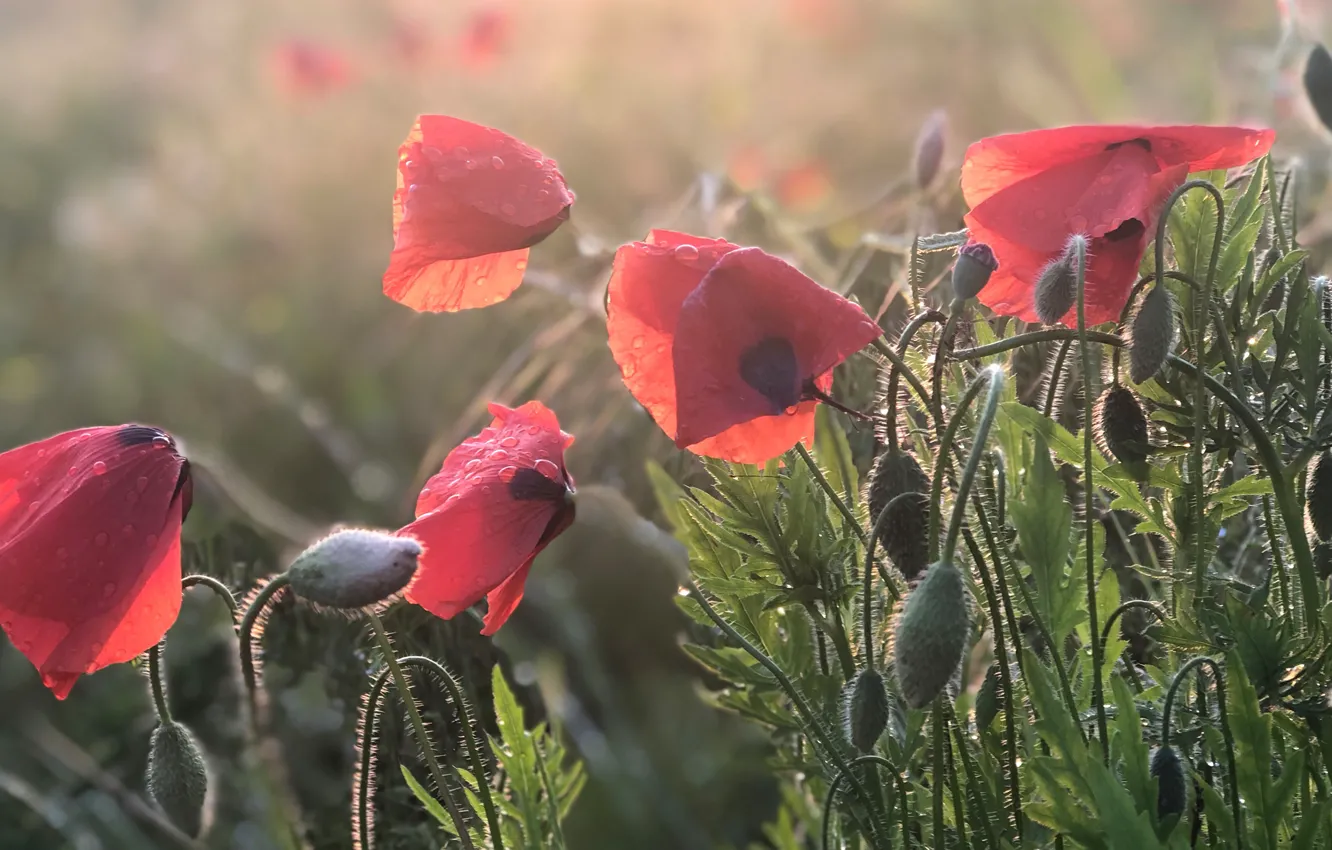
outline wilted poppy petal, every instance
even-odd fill
[[[821,286],[785,262],[753,247],[729,252],[716,263],[681,307],[673,351],[677,407],[676,445],[686,448],[739,424],[766,416],[782,415],[810,398],[808,385],[881,334],[880,328],[860,307]]]
[[[188,468],[165,433],[141,425],[70,432],[0,455],[0,623],[14,644],[29,658],[58,697],[65,697],[79,675],[132,659],[157,642],[176,618],[181,600],[180,528],[190,497]]]
[[[616,254],[608,287],[608,309],[607,322],[610,348],[628,390],[672,439],[675,433],[675,381],[671,347],[681,305],[719,258],[738,247],[723,240],[707,239],[669,231],[653,230],[648,241],[623,245]]]
[[[500,131],[445,116],[421,115],[399,151],[398,187],[394,197],[394,247],[384,279],[384,293],[417,309],[448,311],[489,304],[513,292],[526,266],[526,255],[517,253],[543,240],[568,218],[573,198],[554,162],[529,146]]]
[[[483,634],[493,634],[521,599],[523,577],[535,555],[574,519],[569,497],[573,481],[564,468],[563,453],[574,439],[560,430],[554,413],[536,401],[513,410],[493,403],[489,408],[495,418],[491,425],[450,452],[439,473],[428,481],[417,502],[417,520],[398,532],[416,538],[425,546],[415,578],[405,592],[408,599],[440,617],[451,618],[490,594],[492,602]]]

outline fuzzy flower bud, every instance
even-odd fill
[[[915,144],[913,159],[913,166],[917,189],[924,190],[929,188],[937,176],[942,162],[945,146],[945,136],[947,125],[947,113],[943,110],[936,110],[929,115],[920,128]]]
[[[887,726],[889,715],[888,697],[882,675],[877,670],[867,669],[859,674],[848,687],[845,700],[845,728],[848,739],[861,753],[870,753]]]
[[[1307,59],[1303,75],[1304,88],[1310,103],[1324,127],[1332,129],[1332,56],[1322,44],[1316,44]]]
[[[921,582],[911,591],[897,620],[894,644],[895,669],[901,695],[910,708],[917,709],[925,707],[947,688],[963,658],[970,625],[970,615],[963,576],[951,562],[943,561],[930,566]]]
[[[1187,807],[1189,792],[1189,783],[1183,763],[1173,747],[1165,746],[1156,750],[1150,761],[1150,775],[1158,780],[1157,813],[1158,820],[1164,823],[1183,814]]]
[[[1034,307],[1039,320],[1046,324],[1057,324],[1076,304],[1078,281],[1078,263],[1079,245],[1085,256],[1087,241],[1084,235],[1074,234],[1069,239],[1061,255],[1050,262],[1042,271],[1037,279],[1034,291]]]
[[[1305,495],[1306,501],[1305,508],[1306,520],[1311,530],[1320,541],[1332,541],[1332,451],[1324,451],[1310,463],[1307,475]]]
[[[1107,389],[1097,401],[1095,407],[1095,434],[1101,447],[1127,468],[1136,477],[1140,477],[1146,471],[1144,467],[1150,451],[1148,422],[1141,404],[1134,393],[1124,386],[1116,385]]]
[[[991,248],[986,244],[973,242],[966,245],[960,249],[952,274],[952,285],[955,298],[968,299],[976,297],[988,282],[992,273],[998,269],[998,262]]]
[[[208,771],[200,748],[190,730],[182,724],[173,721],[160,724],[152,734],[146,781],[148,793],[175,826],[191,837],[198,837],[204,830],[208,820]]]
[[[286,571],[291,588],[299,597],[316,604],[345,609],[358,609],[384,601],[403,589],[415,574],[422,548],[415,539],[372,530],[348,529],[336,532],[315,543],[298,556]]]
[[[1173,297],[1165,287],[1158,284],[1149,291],[1140,303],[1130,327],[1129,344],[1130,377],[1135,384],[1140,384],[1153,377],[1159,372],[1174,346],[1176,334],[1175,307]]]
[[[866,500],[869,508],[871,524],[876,523],[881,513],[900,495],[913,492],[921,494],[918,498],[908,498],[896,504],[882,524],[878,525],[878,542],[889,559],[908,581],[914,580],[926,566],[928,559],[928,494],[931,488],[930,481],[913,455],[900,450],[888,449],[877,458],[868,476]]]

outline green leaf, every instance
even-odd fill
[[[1332,811],[1332,800],[1324,800],[1302,814],[1299,827],[1291,844],[1291,850],[1312,850],[1323,825]]]
[[[1038,433],[1035,439],[1035,449],[1028,466],[1023,499],[1010,504],[1009,510],[1018,533],[1023,557],[1029,566],[1036,585],[1038,611],[1058,644],[1072,627],[1071,616],[1077,605],[1076,593],[1067,573],[1073,510],[1068,502],[1063,484],[1054,467],[1044,438]]]
[[[1110,680],[1117,711],[1112,732],[1113,747],[1122,765],[1122,773],[1126,786],[1134,800],[1136,809],[1154,815],[1157,801],[1157,783],[1150,773],[1150,756],[1147,744],[1143,737],[1143,727],[1135,698],[1125,682],[1118,676],[1113,676]]]
[[[453,835],[458,834],[452,819],[442,804],[435,799],[430,793],[413,775],[405,765],[399,765],[401,773],[412,793],[439,825]]]
[[[1198,771],[1192,771],[1195,785],[1201,791],[1207,822],[1215,828],[1223,847],[1237,847],[1232,809],[1217,790],[1207,783]]]
[[[1255,691],[1250,683],[1238,654],[1232,653],[1225,668],[1228,716],[1235,744],[1237,782],[1241,797],[1254,826],[1250,831],[1256,850],[1276,850],[1277,831],[1281,815],[1276,809],[1270,777],[1272,760],[1270,718],[1263,714]]]
[[[826,476],[835,491],[839,493],[854,512],[858,494],[857,472],[850,446],[845,431],[839,425],[827,404],[816,407],[815,455],[825,470]]]

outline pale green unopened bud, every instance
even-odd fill
[[[363,608],[386,600],[403,589],[415,574],[422,548],[415,539],[372,530],[349,529],[336,532],[315,543],[298,556],[286,572],[291,588],[299,597],[319,605],[345,609]]]
[[[908,596],[896,625],[894,644],[895,671],[901,695],[909,707],[916,709],[925,707],[944,691],[961,663],[969,633],[970,615],[963,576],[951,562],[943,561],[930,566],[924,577]]]
[[[200,748],[189,729],[181,724],[173,721],[158,725],[152,735],[147,774],[147,788],[149,795],[175,826],[190,837],[197,837],[203,832],[209,819],[208,771]]]
[[[1189,781],[1182,761],[1173,747],[1165,746],[1156,750],[1150,761],[1150,775],[1158,780],[1157,813],[1158,821],[1168,828],[1187,809],[1189,794]]]
[[[1042,271],[1037,279],[1034,291],[1034,306],[1036,314],[1043,324],[1056,324],[1076,305],[1078,280],[1078,261],[1079,245],[1086,252],[1086,237],[1075,233],[1069,239],[1061,255],[1049,263]]]
[[[1129,345],[1130,377],[1135,384],[1142,383],[1157,375],[1175,344],[1176,332],[1175,306],[1173,297],[1165,287],[1158,284],[1143,297],[1130,326]]]
[[[871,753],[887,725],[889,717],[888,695],[882,675],[876,670],[868,669],[861,672],[848,687],[845,700],[845,729],[848,739],[861,753]]]

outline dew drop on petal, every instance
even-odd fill
[[[689,244],[682,244],[674,247],[674,256],[678,261],[687,262],[696,262],[699,258],[699,251],[697,247]]]
[[[42,458],[46,456],[47,450],[45,449],[39,449],[37,452],[37,458]]]
[[[516,205],[507,202],[501,205],[501,212],[506,216],[512,216],[516,214]]]
[[[500,440],[500,445],[506,448],[513,448],[517,446],[519,442],[518,437],[510,436]]]
[[[549,459],[541,458],[534,463],[534,469],[545,477],[552,480],[559,480],[561,477],[559,467]]]
[[[549,190],[542,188],[537,193],[537,198],[543,200],[549,196]]]
[[[475,280],[475,284],[478,286],[485,286],[488,282],[488,277],[484,275],[478,276]]]
[[[145,491],[150,483],[146,476],[140,476],[136,482],[136,488],[141,492]]]
[[[108,534],[104,532],[98,532],[94,538],[94,544],[98,546],[104,546],[107,542],[109,538]]]
[[[638,336],[633,339],[631,345],[632,349],[638,350],[643,348],[645,344],[645,340],[642,336]]]
[[[127,538],[132,537],[135,532],[135,527],[131,524],[127,524],[122,527],[122,534]]]
[[[497,449],[489,454],[489,459],[497,461],[507,459],[510,454],[502,449]]]
[[[789,416],[793,416],[797,413],[798,409],[798,405],[793,405],[788,407],[783,411],[785,415]]]
[[[102,461],[95,461],[91,468],[94,475],[104,475],[107,470],[106,464]]]
[[[525,259],[520,259],[515,261],[515,268],[520,271],[527,269],[528,261]]]
[[[464,163],[464,167],[469,171],[474,170],[478,167],[478,163],[473,159],[468,158]]]
[[[444,505],[446,506],[454,503],[461,499],[461,494],[455,493],[449,496],[445,501]]]
[[[631,362],[628,362],[622,365],[622,373],[625,378],[632,378],[636,374],[637,368],[635,363]]]
[[[78,470],[79,471],[77,467],[71,466],[68,471],[68,476],[72,477],[78,474]]]
[[[482,464],[480,459],[473,459],[464,464],[464,472],[469,474]]]
[[[503,158],[497,155],[492,157],[491,162],[492,166],[496,169],[503,169],[505,165]]]
[[[499,477],[502,482],[509,483],[517,473],[517,468],[513,466],[504,466],[499,472]]]

